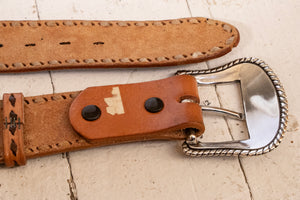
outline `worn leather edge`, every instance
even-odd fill
[[[206,18],[185,18],[181,19],[156,21],[78,21],[80,20],[68,21],[4,21],[0,22],[0,32],[2,28],[11,27],[19,28],[28,26],[36,28],[47,26],[51,27],[53,26],[58,28],[63,27],[85,26],[88,24],[95,26],[105,27],[109,26],[113,27],[115,26],[119,27],[148,26],[161,26],[163,27],[168,25],[173,26],[179,25],[182,23],[199,24],[204,23],[210,26],[221,27],[226,32],[231,32],[230,37],[221,43],[223,44],[218,44],[210,49],[207,49],[205,52],[201,51],[195,51],[187,53],[178,54],[167,57],[163,55],[153,58],[144,57],[136,58],[127,57],[123,58],[102,58],[98,55],[93,58],[73,59],[57,60],[53,59],[49,60],[33,60],[27,63],[22,62],[16,58],[15,62],[7,63],[0,60],[0,72],[24,72],[31,71],[52,70],[78,68],[112,68],[135,67],[169,66],[174,65],[186,64],[204,61],[210,59],[222,56],[231,51],[232,48],[238,45],[239,41],[239,32],[235,27],[227,23]],[[0,42],[0,50],[5,46]]]

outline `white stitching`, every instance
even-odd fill
[[[164,21],[155,21],[151,23],[141,22],[136,22],[132,25],[139,26],[146,26],[150,25],[157,26],[162,26],[167,25],[166,21],[167,22],[172,25],[177,25],[181,23],[187,22],[192,24],[201,23],[201,19],[208,24],[218,26],[219,22],[211,19],[199,18],[188,18],[184,19],[180,19]],[[43,25],[50,27],[55,27],[61,25],[56,21],[44,21],[44,23],[37,21],[31,21],[25,24],[25,25],[33,27],[39,27]],[[79,22],[70,20],[71,21],[66,21],[62,22],[62,26],[75,26],[79,24],[83,26],[94,26],[96,22],[88,21],[83,21]],[[113,22],[103,21],[96,24],[105,27],[113,26],[113,23],[119,26],[126,27],[131,26],[131,23],[123,21],[117,22]],[[205,55],[207,52],[194,52],[189,55],[193,58],[198,58]],[[9,25],[13,27],[18,27],[25,26],[23,22],[10,22]],[[114,63],[116,60],[109,58],[99,59],[102,63]],[[81,63],[80,61],[75,59],[69,59],[64,61],[64,63],[73,64]],[[120,58],[119,61],[123,63],[135,62],[132,58]],[[153,59],[159,62],[169,61],[169,57],[157,57]],[[57,60],[51,60],[45,63],[52,65],[59,65],[63,63]],[[222,23],[222,28],[228,32],[232,32],[232,28],[229,25]],[[32,66],[41,66],[45,64],[40,61],[36,61],[28,63]],[[235,38],[234,34],[230,38],[225,41],[225,45],[231,45]],[[187,58],[188,56],[180,54],[182,55],[176,55],[171,58],[177,60]],[[140,58],[136,60],[139,62],[154,62],[149,58]],[[83,59],[83,62],[88,63],[88,64],[98,62],[97,60],[89,58],[91,59]],[[210,49],[209,52],[214,53],[218,51],[224,47],[217,47],[217,46]],[[24,67],[27,65],[23,63],[13,63],[12,66],[15,67]],[[0,63],[0,68],[7,68],[10,66],[7,64]],[[7,27],[7,23],[3,22],[4,23],[0,23],[0,27]]]

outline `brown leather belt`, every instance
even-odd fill
[[[199,100],[196,80],[191,76],[183,75],[156,81],[133,84],[95,87],[88,88],[80,92],[65,93],[24,98],[21,93],[5,94],[1,103],[1,123],[0,128],[4,138],[0,137],[0,163],[4,163],[9,167],[26,164],[26,159],[46,155],[92,147],[132,141],[163,139],[183,139],[187,137],[185,130],[190,129],[195,130],[197,135],[203,134],[204,128],[201,108],[198,104]],[[182,100],[187,98],[194,99],[194,103],[183,103]]]
[[[0,133],[4,133],[0,139],[0,162],[9,167],[26,164],[26,159],[46,155],[98,146],[134,141],[165,139],[186,139],[182,146],[185,154],[192,156],[221,156],[244,155],[260,155],[268,152],[278,146],[284,135],[287,125],[287,115],[288,109],[286,96],[280,81],[270,67],[261,60],[253,58],[242,58],[222,66],[208,70],[178,71],[175,76],[161,80],[141,83],[120,85],[92,87],[79,92],[64,93],[23,98],[22,93],[14,93],[4,94],[3,101],[0,101],[1,115]],[[199,136],[205,131],[202,116],[202,110],[220,112],[240,120],[245,120],[248,129],[249,139],[214,143],[202,143]],[[225,83],[235,81],[240,82],[244,113],[240,113],[220,108],[199,106],[197,84],[212,84]],[[261,102],[268,106],[262,106]]]
[[[0,139],[0,163],[4,163],[8,166],[24,165],[27,159],[45,155],[104,145],[131,141],[157,139],[186,139],[186,130],[192,130],[197,135],[202,134],[204,130],[201,108],[197,105],[199,101],[196,82],[193,77],[184,75],[153,82],[135,84],[97,87],[87,89],[81,92],[66,93],[24,98],[21,93],[5,94],[1,103],[1,114],[0,119],[3,123],[0,126],[3,135]],[[119,67],[143,67],[177,65],[201,61],[221,56],[229,52],[239,41],[239,34],[236,28],[229,24],[205,18],[187,18],[174,20],[154,21],[0,21],[0,72],[20,72],[74,68]],[[194,103],[181,103],[184,98],[194,99]]]
[[[4,163],[8,166],[24,165],[29,158],[92,147],[117,143],[141,140],[166,139],[185,139],[187,135],[186,130],[193,131],[197,135],[202,134],[204,130],[201,107],[198,106],[199,101],[196,82],[193,77],[185,75],[152,82],[123,85],[95,87],[79,92],[65,93],[24,98],[21,93],[4,94],[1,104],[1,119],[0,131],[4,134],[0,139],[0,163]],[[0,21],[0,72],[16,72],[74,68],[113,67],[142,67],[176,65],[197,62],[224,55],[239,43],[239,34],[236,28],[226,23],[204,18],[187,18],[183,19],[156,21],[9,21]],[[188,98],[194,101],[186,104],[181,101]]]
[[[47,155],[93,147],[135,141],[168,139],[185,139],[183,150],[186,155],[196,156],[209,155],[258,155],[268,152],[276,147],[281,140],[285,131],[287,119],[287,101],[282,87],[277,77],[264,62],[253,58],[242,58],[220,67],[211,70],[181,71],[176,76],[161,80],[142,83],[93,87],[81,91],[31,97],[25,97],[20,93],[6,93],[0,103],[1,115],[0,134],[0,162],[10,167],[26,164],[27,159]],[[134,22],[118,21],[9,21],[0,22],[0,72],[16,72],[74,68],[117,67],[142,67],[176,65],[202,61],[226,54],[239,43],[239,34],[236,28],[223,22],[202,18],[188,18],[175,20]],[[202,110],[222,112],[241,120],[246,116],[259,115],[273,122],[269,124],[250,116],[246,123],[259,125],[250,127],[256,129],[248,132],[253,139],[220,143],[201,143],[198,138],[204,131]],[[240,81],[243,97],[245,114],[218,108],[200,108],[197,85],[228,82]],[[258,97],[269,103],[275,108],[276,113],[271,116],[253,99]],[[263,93],[256,89],[261,85],[265,85]],[[268,129],[272,130],[263,137],[261,132]],[[272,98],[266,97],[265,93],[271,94]],[[278,102],[268,101],[277,98]],[[258,81],[252,81],[258,77]]]
[[[198,62],[221,56],[227,53],[239,43],[239,34],[236,28],[231,25],[226,23],[205,18],[186,18],[182,19],[157,21],[0,21],[0,72],[18,72],[75,68],[86,68],[129,67],[139,67],[166,66],[184,64]]]

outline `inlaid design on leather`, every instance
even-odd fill
[[[3,99],[3,111],[4,123],[3,136],[4,154],[4,158],[6,166],[10,167],[22,165],[26,164],[26,158],[24,153],[23,130],[24,117],[23,114],[23,95],[16,93],[14,94],[4,94]]]
[[[112,97],[104,98],[105,103],[109,106],[108,107],[106,107],[107,114],[108,113],[112,115],[119,114],[125,114],[121,96],[119,87],[113,87],[112,90]]]
[[[12,110],[11,110],[9,114],[9,121],[7,117],[5,117],[5,129],[9,128],[8,129],[11,135],[14,136],[15,136],[15,134],[17,126],[17,124],[20,130],[20,119],[16,113]],[[16,157],[18,149],[18,145],[16,143],[14,139],[11,139],[10,148],[12,154]],[[9,98],[9,99],[11,106],[15,107],[15,100],[16,100],[13,94],[11,94]],[[13,160],[15,165],[19,165],[17,161],[15,160]]]

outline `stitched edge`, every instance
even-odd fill
[[[72,99],[76,98],[80,91],[76,92],[74,92],[58,94],[48,95],[43,96],[29,97],[25,97],[24,99],[24,103],[27,105],[32,104],[45,103],[53,101],[65,100]]]
[[[52,149],[53,150],[58,149],[63,146],[72,146],[76,144],[78,144],[87,143],[83,140],[77,139],[75,140],[65,141],[53,144],[47,144],[38,146],[30,147],[26,148],[25,150],[26,154],[37,153],[42,152],[40,151]]]
[[[227,32],[232,33],[234,27],[228,24],[218,21],[207,18],[186,18],[180,19],[146,22],[135,21],[137,22],[117,21],[77,21],[69,20],[61,22],[62,21],[39,21],[21,22],[17,21],[11,22],[1,22],[0,27],[25,27],[23,26],[37,27],[46,26],[51,27],[66,26],[70,27],[75,26],[98,26],[107,27],[118,26],[122,27],[139,26],[156,26],[177,25],[188,22],[192,24],[207,23],[208,25],[221,26],[223,30]],[[52,66],[57,66],[66,64],[70,65],[81,64],[89,64],[91,65],[99,63],[109,64],[116,63],[132,63],[139,62],[137,63],[165,62],[173,60],[178,61],[182,61],[189,58],[193,59],[198,58],[204,57],[215,53],[226,47],[231,46],[236,37],[235,33],[230,36],[224,43],[224,46],[215,46],[205,52],[201,52],[197,51],[191,53],[187,55],[183,54],[176,55],[169,57],[161,56],[163,57],[147,58],[139,58],[135,59],[129,58],[121,58],[117,59],[107,58],[93,59],[95,58],[77,59],[68,59],[63,61],[59,60],[41,61],[33,61],[29,63],[22,63],[18,62],[10,64],[4,63],[0,63],[0,69],[7,69],[11,67],[16,68],[21,68],[33,66],[35,67],[47,65]],[[34,46],[34,44],[24,44],[30,46]],[[0,44],[0,49],[5,45]],[[62,42],[63,44],[67,44],[66,42]]]
[[[164,26],[169,24],[174,25],[178,25],[187,22],[193,24],[204,23],[202,22],[212,25],[217,25],[215,26],[221,25],[224,29],[226,31],[230,32],[232,31],[231,26],[225,23],[215,20],[207,18],[183,18],[181,19],[166,20],[156,21],[120,21],[100,21],[70,20],[60,21],[62,20],[57,21],[53,20],[45,21],[30,21],[26,22],[18,21],[4,22],[0,22],[0,27],[4,28],[7,27],[23,27],[27,26],[32,27],[40,27],[44,26],[51,27],[65,26],[69,27],[76,26],[101,26],[105,27],[118,26],[122,27],[135,26]]]
[[[77,97],[80,92],[79,90],[78,92],[62,93],[61,94],[47,95],[32,97],[26,97],[24,98],[24,102],[26,105],[35,104],[42,104],[47,103],[53,101],[57,101],[73,99]],[[27,147],[25,150],[26,154],[37,153],[45,149],[49,150],[50,149],[56,149],[62,146],[66,145],[71,146],[75,144],[79,144],[85,142],[84,140],[76,139],[77,140],[65,141],[59,143],[42,145],[33,147]]]

